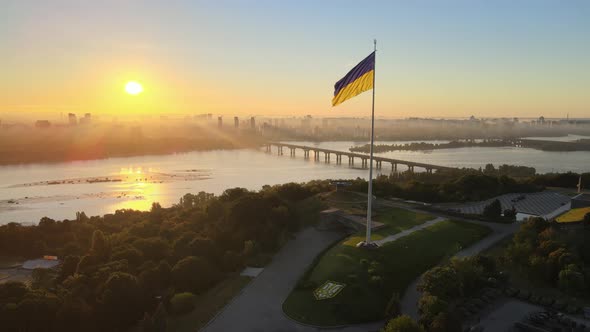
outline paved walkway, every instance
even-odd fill
[[[319,331],[319,329],[298,324],[283,314],[282,307],[283,303],[296,284],[300,277],[318,254],[335,241],[343,237],[342,233],[319,231],[313,228],[307,228],[297,234],[295,239],[288,242],[274,258],[272,262],[251,282],[245,287],[243,291],[214,318],[203,330],[208,332],[227,331],[276,331],[280,332],[295,331]],[[380,329],[382,325],[374,324],[372,325],[353,326],[339,330],[342,331],[359,332],[376,331]]]
[[[435,224],[442,221],[447,220],[446,218],[442,217],[438,217],[434,219],[413,227],[392,235],[390,235],[380,240],[374,240],[373,242],[378,244],[380,246],[386,243],[394,241],[400,238],[411,234],[415,232],[416,231],[426,228]]]

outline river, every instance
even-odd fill
[[[290,157],[288,151],[282,156],[277,156],[276,151],[269,155],[261,150],[232,150],[197,152],[158,156],[146,156],[47,164],[35,164],[0,167],[0,225],[10,222],[35,223],[45,216],[55,219],[74,219],[76,211],[84,211],[88,216],[112,213],[118,209],[129,208],[147,210],[154,201],[166,207],[178,202],[181,195],[203,191],[219,194],[228,188],[239,187],[257,190],[263,185],[307,181],[315,179],[343,179],[369,176],[367,170],[360,168],[360,161],[353,167],[349,167],[345,157],[342,165],[327,164],[304,159],[300,150],[295,158]],[[477,147],[428,151],[399,151],[383,153],[378,155],[399,159],[447,166],[479,168],[490,162],[496,165],[505,164],[534,166],[538,172],[589,172],[590,152],[547,152],[530,149],[508,147],[502,148],[485,148]],[[351,146],[366,144],[366,142],[289,142],[294,144],[311,145],[330,149],[347,151]],[[391,170],[385,163],[381,172],[389,174]],[[377,144],[398,144],[407,142],[390,142],[377,142]]]

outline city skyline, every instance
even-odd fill
[[[590,115],[585,89],[590,81],[590,23],[585,19],[590,13],[590,5],[582,0],[559,4],[548,1],[499,2],[489,3],[468,1],[404,3],[374,2],[362,5],[351,2],[302,2],[276,3],[265,1],[250,3],[238,1],[200,2],[175,1],[170,4],[150,1],[103,2],[99,3],[66,1],[39,3],[31,1],[9,1],[0,15],[0,51],[4,54],[0,82],[0,114],[65,113],[92,113],[98,116],[119,113],[137,115],[214,113],[229,116],[263,115],[280,117],[292,115],[335,116],[369,116],[371,96],[364,94],[335,110],[330,105],[334,82],[372,51],[372,38],[378,38],[376,74],[376,116],[381,117],[513,117],[582,118]],[[144,92],[136,96],[125,94],[125,83],[136,80],[143,85]]]

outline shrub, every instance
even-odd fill
[[[504,214],[503,212],[504,218],[512,220],[516,219],[517,212],[514,208],[512,209],[508,209],[504,210]]]
[[[359,279],[357,275],[355,274],[351,274],[347,275],[347,277],[348,281],[352,284],[356,284],[357,283]]]
[[[173,284],[176,290],[185,291],[200,291],[211,285],[211,284],[217,280],[219,274],[217,270],[205,260],[199,257],[189,256],[178,262],[172,269],[172,276]]]
[[[522,300],[528,300],[530,298],[531,294],[530,292],[525,290],[521,290],[517,296]]]
[[[374,287],[381,287],[383,283],[383,281],[381,277],[379,276],[371,276],[369,280],[369,284]]]
[[[582,310],[577,306],[573,305],[568,305],[565,309],[566,312],[570,314],[576,314]]]
[[[366,268],[369,266],[369,262],[368,260],[363,258],[363,259],[360,260],[360,265]]]
[[[390,320],[382,332],[424,332],[424,330],[414,321],[407,315],[403,315]]]
[[[499,200],[497,198],[488,205],[484,207],[483,214],[485,217],[492,218],[497,218],[501,216],[502,210],[501,204]]]
[[[565,308],[567,304],[562,300],[557,300],[553,303],[552,307],[555,309],[560,310]]]
[[[554,300],[550,298],[546,297],[542,297],[540,303],[544,306],[551,306],[554,302]]]
[[[194,309],[194,305],[195,297],[192,293],[188,292],[184,292],[182,293],[178,293],[173,296],[170,301],[170,309],[171,313],[178,314],[184,314],[189,312]]]
[[[385,310],[385,317],[390,318],[392,318],[398,316],[400,312],[400,297],[398,293],[394,292],[389,300]]]

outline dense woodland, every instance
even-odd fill
[[[166,311],[183,311],[182,302],[184,292],[197,294],[211,287],[228,275],[240,270],[244,265],[263,265],[273,253],[297,230],[311,219],[306,217],[317,215],[312,201],[304,201],[319,191],[329,190],[326,184],[312,182],[305,185],[291,184],[265,188],[258,193],[239,188],[231,189],[218,196],[202,192],[196,195],[187,194],[172,208],[162,208],[156,203],[149,212],[123,210],[101,217],[87,217],[81,212],[76,220],[55,221],[47,218],[42,219],[38,226],[24,226],[13,223],[0,227],[0,254],[30,258],[46,254],[55,254],[66,259],[55,275],[50,270],[35,270],[30,287],[18,282],[9,282],[0,285],[0,319],[3,331],[124,331],[141,321],[145,331],[162,322],[155,322],[150,315],[162,302]]]
[[[389,176],[381,176],[375,179],[373,189],[376,196],[389,197],[395,197],[431,203],[473,201],[483,200],[502,194],[518,192],[537,192],[549,187],[575,188],[578,183],[580,174],[574,173],[557,173],[535,174],[535,169],[530,167],[503,165],[497,168],[489,163],[483,170],[465,169],[460,169],[445,171],[440,171],[433,174],[404,172],[400,174],[393,174]],[[353,180],[350,190],[366,192],[367,188],[367,182],[361,179]],[[582,183],[590,183],[590,173],[583,173],[582,178]]]

